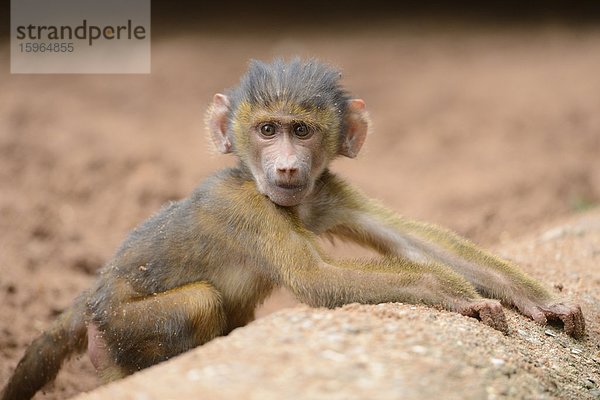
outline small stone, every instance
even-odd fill
[[[310,329],[314,324],[313,322],[309,320],[305,320],[299,325],[304,329]]]
[[[595,386],[594,382],[589,379],[586,379],[584,382],[584,386],[588,389],[594,389],[595,387]]]
[[[501,366],[505,364],[505,361],[503,359],[495,358],[491,358],[490,360],[493,365],[497,367]]]
[[[544,332],[547,336],[556,337],[556,333],[550,330],[545,330]]]
[[[542,242],[546,242],[551,241],[565,237],[568,233],[566,228],[560,227],[558,228],[552,229],[542,234],[540,238]]]
[[[562,292],[564,288],[563,284],[561,283],[556,283],[555,285],[554,283],[554,288],[558,290],[560,292]]]
[[[201,378],[201,374],[199,370],[197,369],[190,369],[186,374],[186,379],[190,381],[197,381]]]
[[[326,350],[321,353],[321,354],[323,358],[333,361],[338,362],[344,362],[346,359],[346,355],[332,350]]]

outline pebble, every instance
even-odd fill
[[[190,381],[197,381],[199,380],[201,376],[201,372],[197,369],[190,369],[186,374],[186,379]]]
[[[542,242],[546,242],[551,241],[562,238],[567,235],[567,228],[561,227],[557,228],[555,228],[548,231],[542,234],[540,238]]]
[[[589,379],[586,379],[584,382],[584,386],[588,389],[594,389],[596,386],[594,382]]]
[[[493,365],[497,367],[501,366],[505,364],[505,360],[497,358],[491,358],[490,360]]]
[[[308,320],[304,320],[300,325],[303,329],[309,329],[314,325],[312,321]]]
[[[412,347],[411,346],[411,351],[417,354],[423,354],[427,353],[427,348],[423,346],[417,345]]]
[[[331,350],[327,349],[329,350],[324,350],[321,354],[322,357],[326,359],[337,362],[344,362],[346,359],[346,355],[342,353],[341,353]]]

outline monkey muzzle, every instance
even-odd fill
[[[266,194],[273,202],[281,206],[294,206],[299,204],[306,196],[310,191],[310,185],[306,184],[283,182],[277,181],[270,184]]]

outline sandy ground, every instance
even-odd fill
[[[213,93],[235,84],[249,58],[269,59],[278,55],[315,56],[342,67],[347,88],[367,101],[376,128],[358,160],[338,160],[332,169],[400,213],[443,224],[485,245],[509,241],[559,218],[571,215],[600,202],[600,29],[574,29],[550,26],[532,28],[488,29],[400,27],[392,25],[330,34],[227,35],[189,34],[153,38],[151,76],[21,76],[8,74],[8,44],[0,45],[0,287],[0,384],[5,381],[29,342],[94,279],[94,274],[131,228],[158,209],[166,201],[186,196],[199,181],[220,167],[233,163],[229,157],[213,155],[205,139],[203,113]],[[67,364],[54,385],[36,399],[62,399],[98,385],[89,361],[85,357]],[[279,294],[261,311],[261,315],[294,302]],[[357,250],[344,248],[338,252],[354,254]]]

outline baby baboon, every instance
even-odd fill
[[[547,289],[509,262],[489,254],[447,230],[396,215],[346,183],[327,169],[331,161],[338,156],[355,157],[363,144],[370,124],[363,100],[351,98],[339,83],[340,72],[319,62],[295,60],[286,63],[278,59],[271,64],[253,61],[237,87],[224,94],[216,94],[207,115],[207,125],[215,145],[223,153],[234,153],[239,160],[238,167],[219,171],[201,184],[187,199],[172,203],[133,230],[101,272],[94,288],[84,293],[29,347],[3,392],[3,400],[22,400],[30,397],[47,382],[53,380],[66,356],[86,349],[99,374],[108,382],[152,365],[220,336],[253,320],[255,307],[277,286],[285,286],[302,301],[314,306],[334,307],[353,302],[374,303],[398,301],[436,305],[475,318],[503,332],[509,331],[501,303],[512,306],[543,325],[548,320],[562,320],[566,333],[580,338],[586,329],[579,305],[557,300]],[[376,250],[381,257],[371,260],[337,260],[327,256],[317,245],[318,235],[333,235]]]

